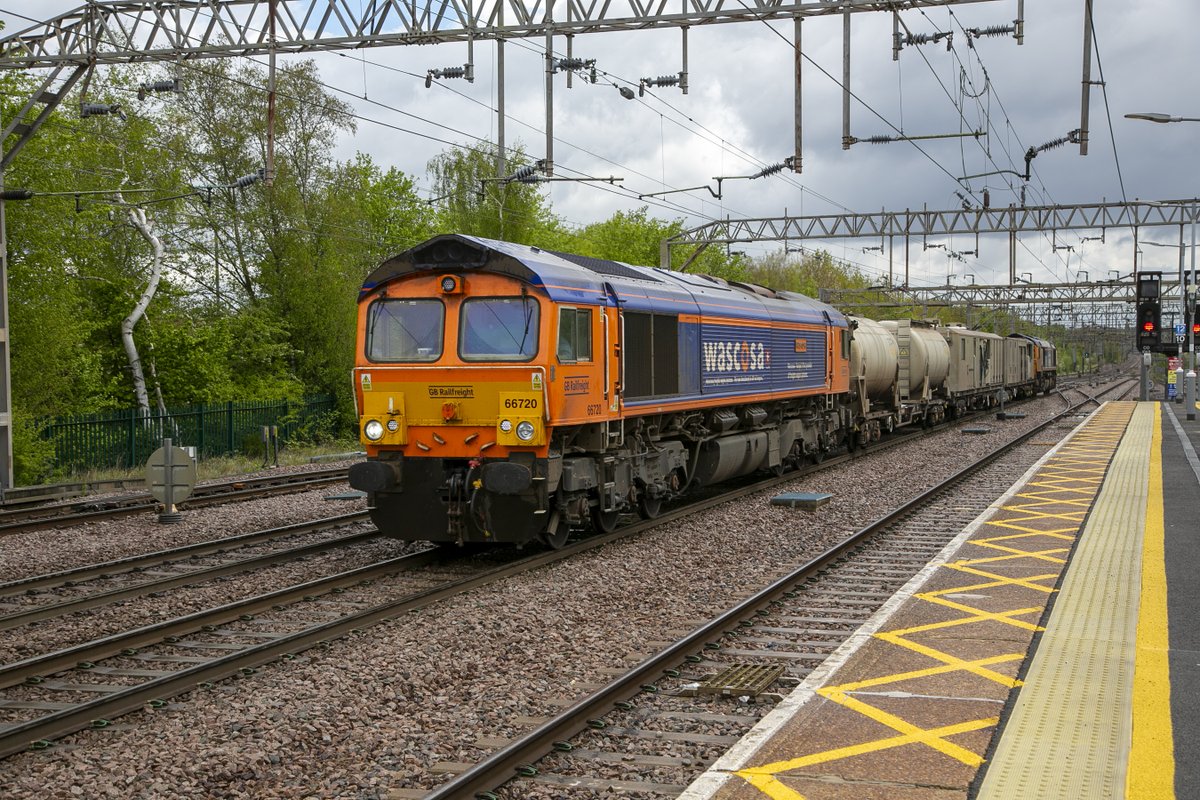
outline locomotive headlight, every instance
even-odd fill
[[[375,441],[379,441],[384,435],[384,426],[379,420],[371,419],[363,425],[363,434],[368,440]]]
[[[512,431],[512,421],[505,419],[499,423],[499,427],[502,432],[508,433]]]
[[[393,433],[398,430],[399,424],[397,420],[393,418],[394,419],[389,419],[386,425],[388,431]]]
[[[535,429],[533,424],[528,421],[521,421],[516,427],[516,434],[519,439],[523,441],[528,441],[532,440],[535,434]]]

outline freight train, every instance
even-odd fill
[[[1047,341],[912,320],[882,321],[850,316],[804,295],[703,275],[637,266],[452,233],[438,236],[386,261],[368,276],[360,292],[354,388],[367,460],[351,467],[350,484],[367,493],[371,518],[382,532],[401,539],[463,544],[485,542],[564,544],[573,528],[612,529],[625,511],[653,519],[665,503],[689,490],[761,471],[782,472],[835,451],[861,447],[902,426],[929,425],[1014,398],[1049,392],[1055,386],[1055,347]]]

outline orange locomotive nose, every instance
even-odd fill
[[[442,404],[442,414],[443,420],[449,422],[459,418],[459,408],[457,403],[448,402]]]

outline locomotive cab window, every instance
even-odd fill
[[[538,353],[539,305],[535,298],[523,295],[511,297],[475,298],[464,301],[460,310],[459,356],[465,361],[529,361]]]
[[[441,301],[420,299],[380,299],[371,304],[368,311],[366,334],[366,355],[369,360],[377,362],[434,362],[442,355],[445,308]]]
[[[588,362],[592,360],[592,310],[588,308],[560,308],[557,348],[557,356],[560,363]]]

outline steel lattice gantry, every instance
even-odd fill
[[[1015,283],[1016,236],[1021,233],[1067,230],[1105,230],[1111,228],[1131,228],[1134,232],[1134,249],[1137,250],[1137,232],[1140,227],[1181,226],[1200,221],[1200,198],[1178,200],[1119,202],[1084,205],[1019,206],[973,209],[884,211],[861,214],[857,213],[718,220],[682,232],[662,241],[660,247],[660,267],[670,268],[672,247],[691,246],[697,248],[687,263],[708,245],[773,241],[784,242],[846,238],[903,238],[965,234],[1009,234],[1009,283]]]
[[[388,45],[419,44],[604,32],[686,27],[731,22],[785,20],[859,12],[893,12],[994,1],[990,0],[810,0],[801,3],[776,0],[558,0],[431,0],[419,3],[408,0],[193,0],[116,0],[89,4],[1,39],[0,69],[59,66],[65,63],[113,64],[145,61],[281,53],[294,53]],[[270,38],[273,14],[275,36]]]
[[[718,220],[687,230],[665,240],[662,247],[664,257],[673,246],[821,239],[996,233],[1042,232],[1052,230],[1130,228],[1188,224],[1196,218],[1200,199],[1120,202],[1084,205],[1012,206],[1001,208],[975,209],[882,211],[862,214],[857,213]]]
[[[822,289],[819,296],[822,301],[837,305],[908,306],[915,304],[934,306],[1006,306],[1015,305],[1131,303],[1135,300],[1135,285],[1130,279],[1098,282],[1082,282],[1073,284],[1021,283],[1014,285],[977,285],[959,286],[853,289]],[[1163,280],[1162,287],[1164,300],[1178,298],[1178,281]]]

